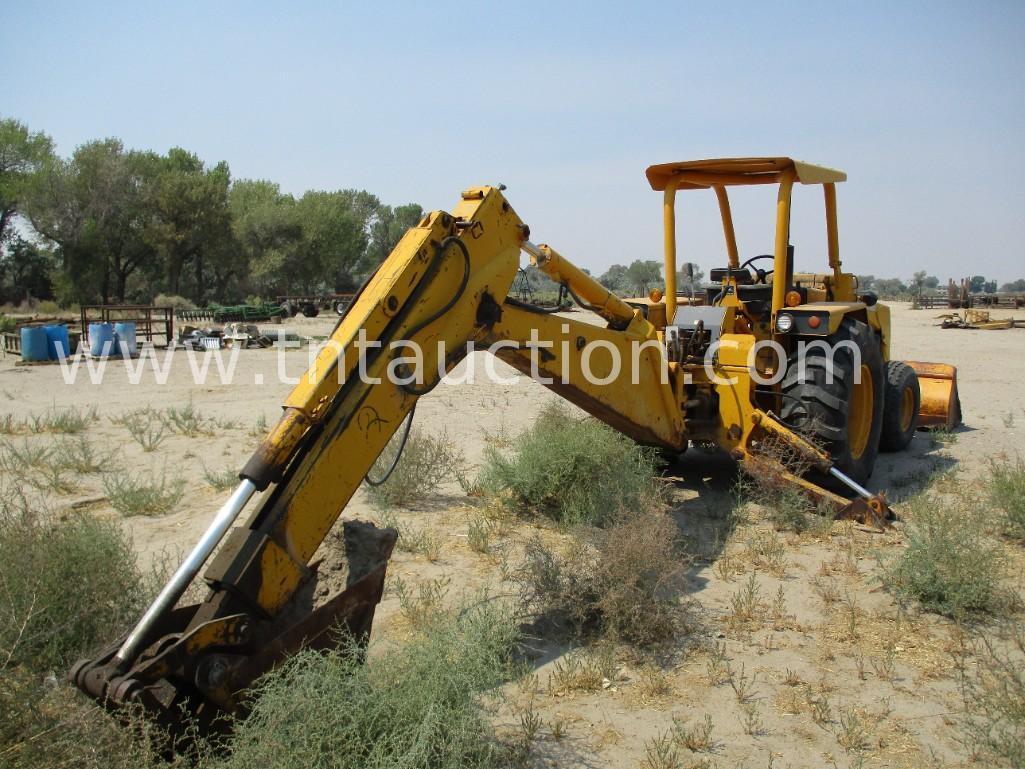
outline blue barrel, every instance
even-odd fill
[[[115,349],[119,351],[123,356],[128,356],[135,355],[137,350],[136,329],[135,322],[118,322],[114,325],[115,343]]]
[[[114,328],[112,324],[108,323],[90,323],[89,330],[90,354],[96,357],[103,357],[110,354],[114,351]]]
[[[44,327],[47,338],[48,350],[48,356],[50,360],[58,360],[66,357],[70,354],[69,335],[67,327],[63,325],[49,325]]]
[[[47,341],[47,335],[44,327],[40,326],[27,327],[21,327],[20,334],[22,360],[29,362],[48,360]]]

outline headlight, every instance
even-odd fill
[[[793,329],[794,323],[794,318],[792,315],[785,313],[781,313],[777,315],[776,322],[776,330],[781,333],[788,333]]]

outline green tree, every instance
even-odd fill
[[[697,264],[689,262],[685,262],[677,273],[677,284],[676,288],[678,292],[691,293],[700,293],[704,276],[704,272]]]
[[[424,215],[422,207],[414,202],[402,206],[392,207],[385,205],[380,205],[370,226],[370,240],[364,264],[360,265],[362,272],[367,272],[380,264],[391,252],[408,229],[417,225]]]
[[[927,274],[925,270],[921,270],[914,273],[911,282],[911,287],[915,293],[920,295],[924,286],[925,281]]]
[[[215,271],[215,284],[218,296],[224,296],[229,282],[234,279],[244,282],[249,279],[258,292],[272,294],[280,288],[284,269],[294,258],[302,233],[296,203],[292,196],[281,192],[277,183],[261,180],[239,180],[232,185],[229,195],[229,208],[231,215],[234,248],[230,259],[218,262]]]
[[[985,277],[980,275],[970,277],[969,288],[970,293],[979,293],[983,291],[986,281]]]
[[[662,281],[661,271],[662,267],[660,262],[652,260],[634,260],[626,269],[626,280],[628,287],[640,296],[646,295],[652,287],[659,285]]]
[[[64,301],[91,301],[98,297],[105,303],[114,298],[123,302],[128,278],[143,265],[153,261],[156,255],[149,235],[153,220],[151,199],[154,163],[152,153],[125,152],[120,140],[108,139],[87,143],[77,148],[69,161],[55,158],[48,161],[26,193],[24,209],[36,231],[57,245],[62,273],[58,282],[58,295]]]
[[[939,279],[935,276],[929,275],[924,278],[923,284],[925,288],[931,290],[935,290],[939,285]]]
[[[322,191],[308,191],[298,202],[298,215],[302,230],[298,253],[285,278],[289,290],[314,291],[330,287],[350,287],[355,281],[355,276],[364,257],[369,243],[368,226],[365,210],[356,203],[367,203],[356,198],[351,190],[330,192]]]
[[[230,174],[227,164],[222,162],[208,169],[196,155],[176,146],[160,159],[152,190],[152,218],[148,236],[163,258],[167,290],[174,295],[189,293],[200,302],[206,298],[206,262],[208,255],[220,251],[231,234],[228,201]],[[192,266],[195,280],[194,287],[190,292],[183,292],[183,274],[187,266]]]
[[[609,269],[598,278],[599,282],[611,291],[622,291],[626,290],[628,284],[627,275],[627,267],[620,264],[612,264]]]
[[[1019,279],[1014,281],[1003,284],[1000,289],[1003,292],[1014,293],[1025,292],[1025,279]]]
[[[908,293],[908,288],[899,278],[890,278],[886,279],[874,279],[872,285],[872,290],[876,292],[881,298],[895,298]]]
[[[53,295],[51,273],[54,267],[54,256],[51,251],[25,239],[21,235],[15,234],[8,237],[2,245],[0,256],[0,301],[16,303],[30,298],[41,299],[51,299]]]
[[[9,227],[17,214],[35,175],[53,158],[52,140],[45,133],[31,131],[16,119],[0,119],[0,242],[7,236]]]
[[[421,207],[413,203],[391,209],[365,190],[309,191],[297,200],[269,181],[242,180],[233,185],[227,163],[208,166],[194,154],[176,146],[166,153],[126,151],[119,139],[109,139],[83,144],[67,160],[54,156],[48,137],[31,133],[15,121],[0,121],[0,188],[5,228],[14,212],[22,209],[38,233],[56,246],[56,289],[62,301],[125,301],[126,295],[148,301],[160,290],[205,302],[209,293],[221,300],[255,289],[261,293],[350,289],[389,253],[406,230],[424,216]],[[26,244],[19,244],[17,254],[30,254]]]

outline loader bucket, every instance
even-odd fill
[[[937,427],[949,430],[961,424],[962,420],[960,401],[957,386],[957,368],[951,365],[938,363],[911,361],[905,361],[915,371],[919,381],[921,396],[918,427]]]

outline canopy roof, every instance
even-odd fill
[[[847,175],[841,171],[811,164],[785,157],[763,157],[759,158],[734,158],[687,161],[654,165],[647,168],[646,175],[653,190],[664,190],[669,180],[675,177],[680,178],[677,189],[701,189],[716,185],[728,186],[735,185],[768,184],[779,182],[783,171],[793,168],[796,172],[796,181],[805,184],[818,184],[844,182]]]

